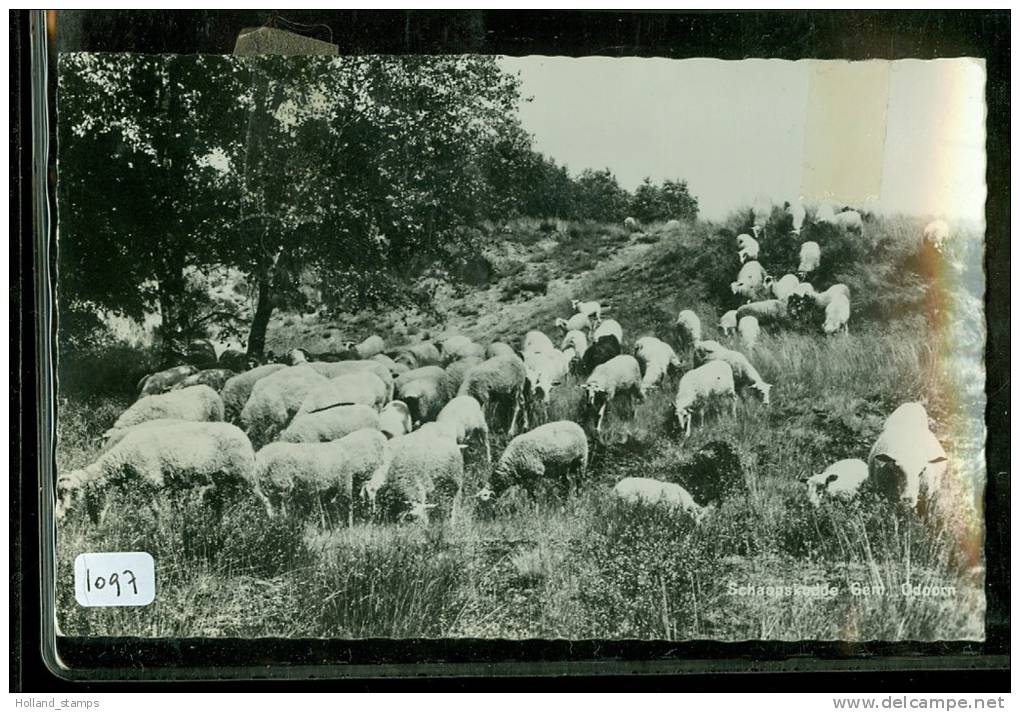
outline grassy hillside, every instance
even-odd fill
[[[735,416],[717,415],[685,440],[672,431],[669,409],[675,381],[654,392],[628,416],[623,409],[611,410],[602,436],[592,442],[592,463],[581,493],[565,502],[548,496],[535,505],[513,491],[486,508],[472,496],[488,477],[476,451],[467,450],[468,478],[457,524],[434,520],[428,527],[367,523],[332,531],[284,518],[269,521],[254,501],[241,502],[219,522],[211,522],[197,500],[152,506],[138,493],[116,493],[98,527],[74,512],[59,529],[59,573],[66,582],[74,557],[82,551],[148,550],[156,557],[161,595],[144,610],[78,608],[69,585],[57,589],[61,626],[71,634],[393,637],[433,636],[578,638],[927,640],[981,638],[984,616],[981,499],[984,401],[964,358],[979,353],[982,334],[968,257],[964,269],[938,271],[919,253],[917,220],[872,220],[858,243],[844,244],[838,235],[816,235],[833,256],[820,272],[817,288],[845,281],[855,297],[850,336],[825,338],[817,327],[768,332],[748,355],[773,388],[771,408],[744,400]],[[278,352],[298,345],[314,351],[376,331],[393,343],[453,332],[514,343],[531,327],[554,335],[553,319],[568,315],[570,297],[608,301],[629,342],[647,333],[670,339],[676,312],[687,307],[699,313],[708,338],[715,338],[718,315],[732,306],[726,288],[738,268],[732,237],[741,227],[737,218],[724,225],[701,223],[631,235],[614,226],[573,224],[545,232],[537,222],[521,221],[491,234],[487,253],[499,276],[486,288],[441,291],[435,302],[442,319],[416,314],[369,314],[331,319],[282,314],[271,325],[270,346]],[[799,479],[843,457],[865,457],[886,416],[903,401],[923,399],[951,459],[957,507],[921,518],[872,499],[810,507]],[[94,441],[127,403],[106,397],[65,402],[58,425],[58,468],[78,467],[96,456]],[[647,476],[680,483],[714,510],[702,524],[654,508],[621,505],[607,496],[612,484],[626,476]],[[581,419],[580,394],[573,377],[555,390],[547,418]],[[762,246],[776,275],[795,268],[795,246],[779,238]],[[783,595],[792,586],[811,587],[812,595]],[[497,457],[508,439],[497,433],[492,446]],[[932,269],[948,292],[929,288]]]

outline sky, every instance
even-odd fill
[[[520,75],[522,96],[534,98],[520,105],[521,124],[535,137],[535,147],[576,174],[586,168],[610,168],[624,187],[633,190],[646,175],[656,182],[669,178],[686,180],[705,217],[716,220],[764,195],[775,202],[832,200],[886,213],[902,213],[983,222],[985,192],[984,67],[980,60],[832,62],[817,61],[605,58],[531,57],[500,57],[503,70]]]

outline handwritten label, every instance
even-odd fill
[[[155,573],[153,556],[145,552],[109,552],[105,553],[82,553],[74,560],[75,598],[80,605],[85,607],[144,606],[153,602],[155,595]]]

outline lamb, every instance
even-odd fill
[[[466,395],[474,397],[483,407],[488,407],[490,403],[503,405],[512,409],[508,432],[511,436],[515,432],[517,417],[523,403],[527,374],[523,361],[516,356],[498,356],[488,359],[468,372],[456,395]],[[523,419],[527,420],[526,412]]]
[[[215,493],[214,506],[218,510],[225,499],[252,489],[254,484],[254,452],[248,438],[235,426],[221,422],[163,421],[160,427],[150,426],[132,428],[123,438],[91,464],[58,477],[55,516],[61,520],[78,498],[84,494],[92,521],[98,521],[99,509],[92,506],[97,498],[88,495],[97,494],[115,482],[161,490],[199,489],[206,498]]]
[[[410,371],[397,379],[395,396],[406,403],[416,426],[434,419],[441,409],[453,396],[454,392],[450,390],[448,375],[441,367],[426,367]]]
[[[344,342],[344,350],[356,352],[358,359],[369,359],[383,352],[385,348],[385,342],[379,335],[373,335],[368,337],[359,343],[348,341]]]
[[[361,404],[370,406],[378,411],[388,400],[390,386],[370,372],[342,375],[328,380],[328,382],[308,393],[298,409],[297,414],[312,413],[343,405]]]
[[[176,384],[199,370],[195,366],[188,364],[174,367],[146,376],[138,384],[137,389],[140,397],[159,394],[167,392]]]
[[[563,379],[568,375],[575,353],[572,349],[561,351],[555,349],[549,352],[531,353],[526,353],[524,359],[525,370],[532,394],[547,404],[550,400],[552,388],[562,383]]]
[[[819,244],[813,241],[803,242],[800,249],[800,260],[798,270],[800,279],[804,279],[806,275],[817,270],[820,264],[821,252]]]
[[[624,220],[624,226],[627,231],[632,233],[640,230],[640,225],[636,219],[632,217],[626,217]]]
[[[942,220],[934,220],[926,225],[923,231],[923,241],[931,245],[937,250],[941,252],[950,235],[950,229],[948,224]]]
[[[318,507],[322,525],[327,526],[324,507],[338,499],[346,503],[348,527],[353,526],[354,512],[353,492],[358,491],[382,463],[387,441],[382,433],[374,429],[360,429],[338,440],[328,442],[308,443],[279,442],[270,444],[258,451],[255,460],[256,479],[272,510],[288,512],[297,516],[305,516]]]
[[[218,392],[222,391],[227,381],[236,375],[234,371],[222,368],[216,369],[207,369],[199,371],[191,375],[174,385],[170,390],[178,390],[197,385],[206,385],[212,388]]]
[[[758,260],[759,250],[759,242],[749,235],[745,234],[741,234],[736,237],[736,241],[738,246],[738,257],[741,263],[743,263],[748,260]]]
[[[701,340],[702,331],[700,319],[694,311],[690,310],[682,310],[678,315],[675,324],[679,344],[681,349],[689,349],[696,342]]]
[[[296,415],[280,435],[279,441],[291,443],[312,443],[338,440],[355,431],[366,428],[381,428],[380,414],[372,406],[358,404],[338,406],[313,413],[303,413]]]
[[[736,311],[736,315],[738,322],[742,319],[749,316],[754,317],[758,320],[760,324],[778,324],[787,318],[788,312],[787,304],[779,299],[771,299],[747,303],[741,306]]]
[[[591,344],[580,360],[579,369],[580,373],[584,375],[590,374],[595,368],[604,363],[621,354],[621,345],[619,339],[614,335],[609,335],[601,338]]]
[[[588,341],[584,333],[578,330],[573,330],[566,333],[560,345],[560,350],[564,350],[568,348],[572,348],[577,358],[582,358],[588,347]]]
[[[565,494],[575,489],[586,473],[588,462],[588,442],[584,431],[578,424],[571,421],[554,421],[517,436],[507,446],[493,471],[491,484],[487,484],[479,494],[484,498],[488,494],[502,491],[514,485],[521,486],[533,499],[540,485],[551,480],[560,485]]]
[[[738,326],[738,330],[742,342],[745,348],[752,349],[756,344],[760,334],[760,327],[757,318],[753,316],[745,316],[739,320]]]
[[[745,355],[734,350],[722,347],[706,352],[704,358],[706,363],[717,361],[723,361],[730,367],[734,384],[741,389],[751,388],[762,401],[765,406],[770,405],[771,384],[766,383]]]
[[[492,461],[490,440],[488,427],[481,404],[471,396],[457,396],[444,406],[437,417],[435,422],[440,426],[447,427],[459,444],[465,444],[473,437],[481,439],[484,444],[487,463]]]
[[[587,314],[578,313],[573,315],[569,319],[557,318],[555,321],[555,325],[564,332],[568,333],[572,331],[590,332],[592,325],[590,318]]]
[[[361,494],[375,513],[381,498],[390,514],[402,511],[426,523],[428,518],[429,500],[440,490],[452,494],[455,508],[463,485],[464,465],[461,449],[456,440],[447,434],[445,428],[438,427],[413,432],[405,436],[387,441],[382,463],[362,487]]]
[[[655,337],[648,336],[638,339],[635,345],[634,354],[644,373],[641,383],[642,394],[647,395],[648,391],[656,387],[670,370],[679,370],[681,366],[681,361],[671,346]]]
[[[823,497],[836,498],[846,500],[854,498],[868,478],[868,464],[862,460],[853,458],[836,461],[822,472],[800,480],[806,485],[808,497],[813,506],[819,506]]]
[[[887,418],[882,432],[870,450],[868,458],[868,476],[878,491],[893,501],[899,501],[920,511],[922,488],[928,502],[934,501],[938,496],[947,464],[947,456],[941,444],[929,428],[927,412],[922,404],[914,402],[901,405]]]
[[[723,335],[729,336],[736,332],[737,324],[736,310],[730,310],[723,314],[719,321],[718,327],[722,331]]]
[[[585,393],[588,410],[597,412],[596,432],[601,432],[602,423],[609,404],[618,396],[626,395],[633,404],[632,398],[643,400],[642,379],[638,362],[632,355],[619,355],[596,367],[586,381],[581,387]]]
[[[516,351],[508,344],[501,342],[491,342],[486,348],[485,359],[490,359],[499,356],[506,356],[519,357]]]
[[[378,429],[389,439],[408,434],[413,428],[413,419],[407,404],[399,400],[395,400],[386,404],[378,417]]]
[[[769,288],[775,298],[784,301],[788,299],[790,295],[794,293],[801,282],[796,275],[790,274],[786,274],[777,281],[770,277],[766,279],[765,286]]]
[[[546,352],[552,352],[555,348],[550,338],[541,331],[532,330],[527,332],[522,342],[522,346],[521,350],[523,354]]]
[[[756,261],[747,261],[738,272],[737,279],[729,285],[733,294],[744,298],[750,301],[757,296],[763,288],[763,284],[766,274],[761,264]]]
[[[698,505],[688,491],[678,484],[642,477],[628,477],[619,481],[612,490],[614,496],[625,502],[632,504],[653,505],[662,505],[675,510],[682,511],[692,516],[699,523],[706,513],[708,509]]]
[[[284,368],[284,364],[267,364],[252,369],[228,379],[222,390],[222,397],[224,404],[225,418],[232,422],[236,421],[249,398],[254,385],[262,379]]]
[[[603,305],[597,301],[582,301],[575,299],[571,299],[571,308],[577,313],[585,316],[592,320],[596,324],[602,320],[602,311],[610,309],[609,305]]]
[[[863,233],[863,220],[861,214],[855,210],[846,210],[835,215],[833,219],[833,224],[849,232]]]
[[[842,330],[844,334],[848,334],[848,321],[850,317],[850,303],[848,298],[842,294],[837,294],[831,298],[825,309],[825,320],[822,327],[823,331],[827,336]]]
[[[104,437],[116,436],[119,431],[149,420],[166,419],[201,422],[206,421],[222,421],[224,417],[224,407],[222,399],[211,387],[204,385],[198,385],[175,391],[142,397],[121,414]]]
[[[283,369],[257,381],[252,389],[251,395],[241,412],[240,421],[255,446],[259,447],[275,438],[287,425],[300,408],[306,396],[313,391],[326,385],[329,379],[314,370],[309,363]]]
[[[727,362],[720,360],[712,360],[686,373],[680,380],[673,406],[673,411],[680,429],[687,436],[691,434],[692,415],[694,410],[699,411],[702,426],[704,423],[704,413],[712,399],[729,399],[734,417],[736,413],[736,396],[732,369]]]

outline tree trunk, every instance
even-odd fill
[[[274,303],[272,283],[273,279],[272,273],[259,279],[256,307],[249,333],[247,348],[248,356],[261,359],[264,355],[268,324],[274,308]]]

